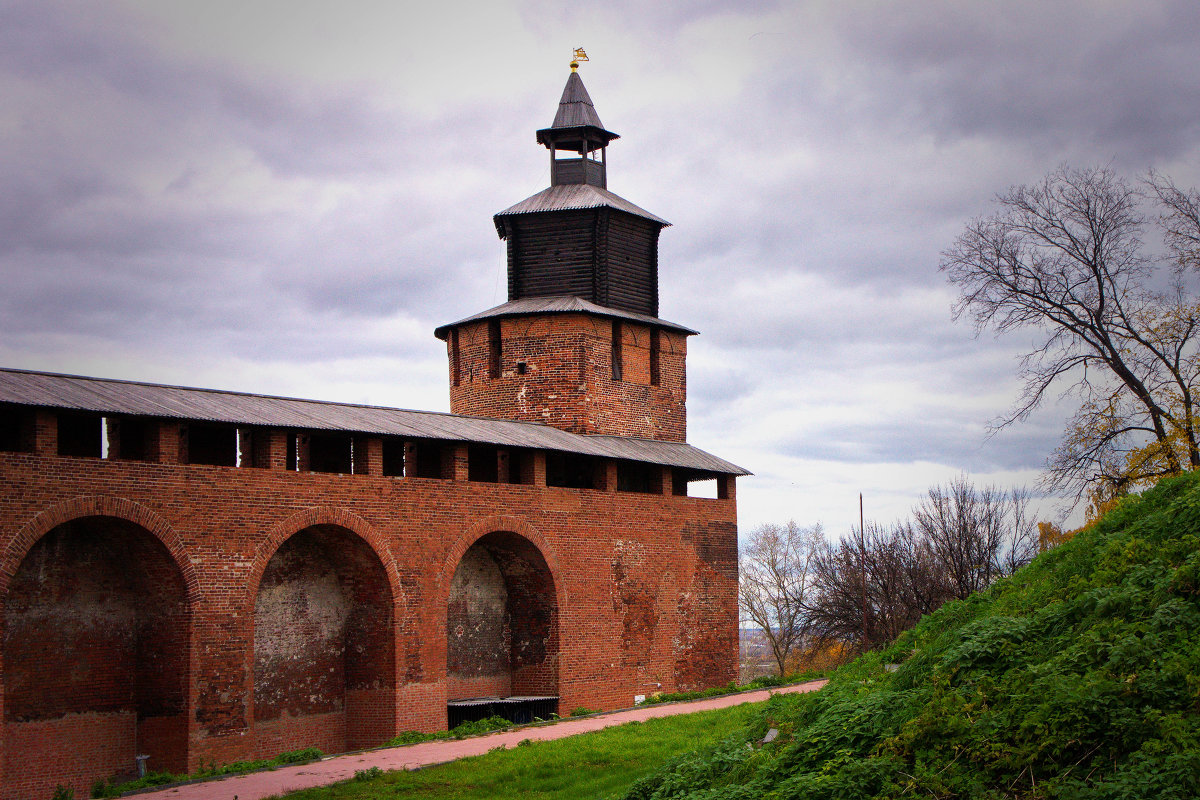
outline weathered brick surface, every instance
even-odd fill
[[[451,409],[453,413],[540,422],[580,433],[619,435],[683,442],[686,437],[686,335],[675,331],[659,330],[657,385],[651,382],[651,327],[634,323],[621,323],[621,379],[614,379],[612,319],[595,315],[565,313],[514,317],[499,320],[502,344],[499,377],[492,377],[489,368],[491,354],[488,320],[459,325],[457,337],[457,361],[452,339],[448,346],[451,377]]]
[[[560,709],[626,707],[639,694],[727,682],[736,676],[736,509],[733,501],[546,487],[543,462],[534,460],[534,483],[518,485],[457,480],[307,473],[273,469],[179,465],[168,447],[159,448],[157,464],[56,455],[52,414],[39,413],[36,453],[0,452],[0,599],[3,605],[4,798],[45,798],[56,783],[68,783],[82,796],[94,779],[133,768],[132,756],[148,753],[155,768],[185,769],[312,745],[331,750],[375,745],[402,730],[444,728],[447,698],[506,686],[514,694],[560,694]],[[494,582],[478,599],[506,603],[502,618],[463,616],[464,579],[454,580],[465,558]],[[458,622],[499,625],[500,655],[483,655],[481,638],[455,650]]]

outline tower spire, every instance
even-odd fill
[[[551,126],[537,131],[536,140],[550,150],[551,162],[551,185],[587,183],[602,188],[607,188],[606,155],[608,143],[618,138],[618,134],[605,129],[584,84],[577,71],[578,61],[572,61],[572,67]],[[577,58],[582,50],[576,50]]]

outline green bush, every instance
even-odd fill
[[[570,711],[569,716],[572,717],[577,717],[590,715],[600,712],[581,706]]]

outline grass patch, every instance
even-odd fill
[[[378,798],[420,797],[441,800],[486,800],[490,798],[518,800],[573,800],[577,798],[604,798],[623,792],[635,782],[679,754],[706,747],[745,727],[756,715],[752,703],[724,709],[636,722],[553,741],[525,741],[517,748],[493,751],[444,765],[411,772],[397,771],[361,777],[327,787],[306,790],[286,795],[289,800],[374,800]]]
[[[502,717],[494,715],[481,720],[464,722],[450,730],[437,731],[433,732],[405,731],[384,743],[381,747],[396,747],[424,742],[451,739],[459,739],[517,727],[514,723]]]

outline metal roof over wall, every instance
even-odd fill
[[[609,318],[627,320],[676,331],[689,335],[696,335],[697,331],[653,316],[599,305],[577,296],[566,295],[560,296],[534,297],[511,301],[451,323],[438,326],[435,330],[435,337],[445,340],[450,329],[468,323],[493,318],[551,313],[588,313]]]
[[[323,430],[469,442],[560,451],[601,457],[626,459],[723,474],[748,475],[748,471],[688,444],[612,436],[594,436],[575,434],[542,424],[381,407],[337,403],[6,369],[0,369],[0,403],[129,415],[273,427]]]

